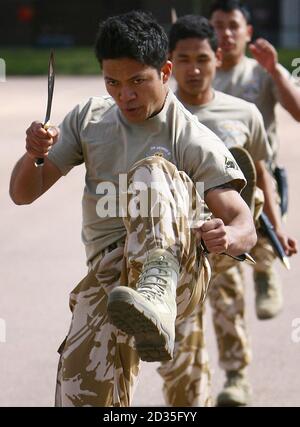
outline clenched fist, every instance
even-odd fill
[[[57,141],[59,133],[59,129],[55,127],[49,127],[45,130],[40,122],[34,121],[26,131],[26,150],[29,156],[34,159],[47,157],[48,154],[51,148]]]
[[[227,230],[227,228],[224,223],[220,218],[216,218],[211,220],[204,223],[200,228],[196,229],[196,235],[199,242],[202,239],[207,249],[211,253],[220,254],[226,252],[228,248],[229,244],[229,240]]]

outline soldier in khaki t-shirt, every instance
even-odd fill
[[[276,125],[275,108],[278,102],[292,115],[295,120],[300,121],[300,91],[299,82],[291,76],[289,72],[278,63],[278,55],[274,47],[267,40],[259,39],[248,47],[255,59],[246,56],[246,48],[251,39],[253,32],[253,28],[250,24],[251,17],[249,11],[237,1],[227,0],[229,1],[215,1],[211,7],[211,22],[216,31],[220,47],[223,53],[223,61],[221,67],[218,69],[214,83],[214,88],[221,91],[254,103],[262,114],[266,130],[273,153],[273,157],[275,164],[278,150],[278,139]]]
[[[195,105],[188,104],[180,96],[180,86],[176,94],[179,99],[188,110],[199,119],[200,123],[205,125],[216,134],[229,149],[235,146],[242,146],[248,151],[255,163],[261,161],[267,164],[272,156],[272,151],[267,138],[262,117],[256,106],[253,104],[221,92],[212,90],[212,99],[208,102],[203,104]],[[178,83],[177,72],[177,66],[174,70],[175,77]]]
[[[185,107],[197,117],[201,123],[207,126],[219,136],[228,148],[239,146],[247,150],[251,156],[257,173],[257,185],[263,192],[265,200],[265,210],[274,225],[283,244],[290,255],[296,250],[294,240],[287,237],[282,229],[280,216],[272,190],[272,178],[266,166],[272,154],[264,127],[262,116],[255,105],[245,101],[214,90],[212,84],[217,67],[221,62],[221,52],[218,46],[216,35],[208,20],[196,15],[188,15],[178,19],[171,29],[169,42],[170,58],[173,63],[173,72],[178,85],[176,94]],[[224,391],[218,397],[218,404],[224,404],[224,394],[233,394],[229,389],[235,381],[235,396],[231,398],[230,404],[246,404],[250,399],[250,387],[246,378],[245,368],[250,362],[251,352],[246,328],[244,306],[245,308],[243,280],[241,273],[241,265],[233,262],[229,263],[217,256],[211,258],[212,272],[212,279],[210,284],[209,299],[213,309],[213,318],[218,344],[220,365],[227,373],[227,382]],[[184,389],[183,384],[187,376],[192,376],[195,382],[202,384],[208,383],[209,370],[203,333],[198,335],[198,344],[188,335],[176,360],[165,363],[159,371],[166,380],[173,375],[172,389],[165,385],[165,392],[179,403]],[[193,320],[201,330],[203,324],[201,309],[197,316],[193,315]],[[255,247],[252,252],[255,259],[260,258]],[[195,360],[194,366],[186,361]]]
[[[163,29],[149,16],[139,11],[110,18],[101,24],[96,42],[96,54],[102,68],[107,90],[112,98],[94,98],[74,108],[62,122],[59,138],[57,128],[45,130],[40,123],[34,122],[27,130],[26,153],[18,162],[12,173],[10,192],[12,199],[18,204],[31,203],[45,192],[60,178],[78,164],[85,163],[86,177],[83,198],[83,239],[86,249],[89,272],[70,295],[72,319],[68,334],[60,349],[61,354],[57,377],[56,406],[127,406],[131,404],[133,387],[139,371],[139,361],[170,360],[181,336],[175,333],[175,324],[183,320],[206,295],[210,273],[208,262],[198,241],[201,237],[210,252],[235,256],[251,249],[257,240],[250,211],[239,194],[245,183],[244,177],[233,157],[220,140],[185,109],[168,88],[172,65],[167,59],[168,41]],[[201,194],[216,218],[204,223]],[[197,391],[191,382],[188,387],[190,402],[194,401]],[[44,167],[35,168],[34,159],[44,157]]]
[[[210,13],[211,22],[216,31],[219,43],[223,53],[223,63],[217,73],[214,85],[215,89],[219,90],[255,103],[262,114],[269,141],[273,151],[272,168],[276,168],[276,160],[278,149],[278,138],[276,126],[275,108],[278,102],[298,121],[300,121],[300,93],[299,82],[297,88],[297,82],[278,62],[278,55],[274,47],[267,41],[259,38],[255,43],[248,45],[254,59],[246,57],[247,44],[252,40],[253,28],[250,24],[251,18],[248,9],[238,1],[230,0],[213,2]],[[257,318],[266,319],[274,317],[281,311],[283,303],[281,285],[279,279],[274,270],[274,263],[275,255],[272,248],[259,239],[260,255],[254,277],[256,292],[256,308]]]
[[[271,76],[255,59],[244,56],[241,61],[230,69],[218,69],[213,85],[215,89],[223,92],[243,99],[250,102],[254,103],[262,114],[269,141],[273,151],[272,162],[275,166],[278,152],[279,144],[277,132],[277,126],[275,114],[275,108],[278,102],[282,102],[279,90],[276,85],[274,80]],[[278,64],[278,69],[285,81],[295,86],[293,89],[297,88],[297,83],[285,68]]]

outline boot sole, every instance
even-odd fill
[[[217,399],[217,407],[231,407],[248,406],[251,402],[251,398],[252,397],[248,396],[243,400],[238,398],[239,397],[234,398],[233,396],[223,395],[225,396],[220,395]]]
[[[281,309],[273,313],[267,312],[256,312],[256,315],[259,320],[265,320],[272,319],[280,314],[282,310]]]
[[[110,295],[108,306],[108,318],[113,325],[127,334],[135,337],[136,349],[141,360],[149,362],[164,361],[171,360],[173,355],[173,345],[171,345],[169,335],[165,332],[163,330],[160,323],[147,311],[137,309],[131,298],[125,300],[124,295],[118,297],[118,295]]]
[[[282,312],[283,307],[283,303],[282,301],[276,305],[278,306],[276,308],[270,309],[262,307],[260,308],[257,304],[256,311],[256,315],[259,320],[266,320],[271,319],[277,316]]]

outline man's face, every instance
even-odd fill
[[[237,60],[245,54],[247,43],[251,41],[252,33],[253,31],[252,26],[248,25],[244,16],[241,11],[237,10],[230,12],[226,12],[218,10],[213,13],[211,20],[211,23],[215,29],[218,38],[219,46],[222,49],[224,61],[229,60]]]
[[[179,90],[192,97],[196,97],[205,93],[211,89],[211,85],[216,73],[216,67],[220,64],[219,55],[214,52],[207,39],[202,40],[198,38],[186,38],[178,41],[175,48],[171,54],[171,58],[173,63],[173,74],[178,84]]]
[[[162,108],[164,103],[167,91],[166,84],[170,76],[172,67],[170,62],[167,62],[162,68],[160,73],[154,68],[129,58],[119,58],[117,59],[109,59],[103,60],[102,67],[107,91],[113,98],[123,114],[129,122],[136,123],[142,122],[159,112]]]

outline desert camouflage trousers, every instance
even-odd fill
[[[134,387],[139,371],[139,358],[136,351],[133,337],[128,336],[109,323],[107,313],[107,301],[109,292],[115,287],[121,285],[135,287],[138,278],[149,251],[158,248],[168,249],[177,259],[180,266],[180,275],[177,287],[177,328],[175,357],[184,368],[190,355],[182,352],[183,356],[178,355],[182,347],[182,342],[197,341],[195,337],[202,333],[202,328],[193,329],[189,321],[183,329],[180,325],[183,319],[206,296],[210,275],[210,267],[207,259],[197,247],[194,234],[190,227],[189,209],[190,203],[194,204],[199,196],[195,191],[190,195],[188,188],[192,184],[190,179],[185,173],[178,171],[174,165],[158,156],[153,156],[136,163],[128,173],[128,187],[144,183],[149,197],[151,183],[159,183],[151,193],[155,200],[149,208],[148,215],[128,215],[123,218],[126,237],[99,254],[97,261],[93,263],[88,274],[76,287],[70,295],[70,307],[73,314],[68,334],[60,349],[60,358],[57,377],[56,406],[127,406],[131,404]],[[170,372],[167,383],[171,383],[171,388],[186,389],[181,398],[172,401],[180,406],[195,404],[200,394],[200,387],[204,388],[195,376],[188,376],[182,381],[177,378],[177,372]],[[128,195],[128,205],[139,205],[133,190]],[[159,211],[160,215],[154,216],[153,211]]]
[[[163,379],[163,390],[166,403],[170,406],[180,407],[208,407],[212,406],[211,386],[211,374],[209,360],[204,333],[205,329],[204,325],[203,304],[199,304],[191,315],[176,324],[176,339],[173,359],[167,362],[163,362],[157,370]]]
[[[247,329],[245,317],[245,298],[243,268],[243,264],[235,261],[225,256],[213,256],[211,261],[212,269],[212,278],[209,286],[208,297],[212,310],[214,328],[216,333],[220,367],[226,371],[243,369],[250,364],[252,356],[251,344]],[[194,406],[210,406],[212,402],[210,393],[211,387],[211,378],[209,364],[209,359],[206,348],[203,314],[204,307],[199,306],[194,313],[183,320],[177,330],[179,334],[182,329],[181,338],[176,342],[177,350],[173,360],[165,363],[158,369],[164,380],[164,393],[168,404],[177,406],[182,405],[185,401],[183,395],[188,396],[188,392],[192,392],[191,385],[198,387],[198,396]],[[259,262],[253,267],[257,272],[270,268],[275,256],[272,248],[266,238],[259,236],[258,243],[252,251],[252,255]],[[193,331],[192,335],[186,331]],[[186,402],[192,402],[188,398]],[[172,377],[174,381],[172,385]],[[177,386],[181,383],[181,387]]]
[[[226,371],[233,370],[238,370],[247,366],[251,361],[252,355],[249,335],[247,329],[245,315],[245,291],[244,286],[243,263],[238,262],[229,257],[222,255],[210,255],[209,257],[212,270],[212,275],[209,287],[208,298],[212,309],[213,323],[217,339],[218,350],[220,367]],[[272,267],[276,256],[272,247],[268,240],[258,231],[258,240],[256,246],[252,249],[251,254],[257,263],[251,267],[257,272],[266,271]],[[191,360],[196,360],[197,347],[205,353],[205,330],[197,335],[198,343],[193,342],[190,347],[190,356]],[[189,323],[193,321],[198,325],[193,327],[195,329],[203,324],[203,312],[199,309],[198,314],[194,313],[190,318],[186,318],[184,322]],[[258,190],[255,205],[254,219],[257,219],[262,208],[263,204],[263,197]],[[183,377],[193,368],[191,365],[186,368],[186,372],[180,372]],[[208,357],[204,369],[205,374],[209,365]],[[198,374],[200,379],[202,374],[199,370]]]
[[[251,344],[246,325],[245,312],[245,295],[243,269],[243,264],[235,261],[228,257],[215,255],[210,257],[212,269],[212,277],[210,285],[209,300],[212,310],[213,322],[217,340],[220,367],[226,371],[244,369],[251,361],[252,356],[251,351]],[[264,199],[262,191],[256,187],[253,217],[258,229],[257,232],[258,238],[256,246],[252,249],[251,254],[257,263],[251,266],[254,272],[268,271],[273,268],[273,264],[276,256],[272,247],[267,238],[260,233],[258,219],[263,206]],[[280,200],[276,194],[276,189],[275,182],[273,182],[275,195],[278,204]]]
[[[243,268],[243,264],[234,261],[227,257],[219,257],[215,256],[212,265],[212,277],[208,294],[210,304],[212,308],[213,323],[217,339],[220,367],[226,371],[233,370],[238,370],[247,366],[251,361],[251,345],[247,329],[245,315],[245,294]],[[267,239],[258,232],[258,240],[256,246],[252,249],[251,254],[257,263],[251,267],[255,271],[266,271],[271,268],[276,257],[272,247]]]

